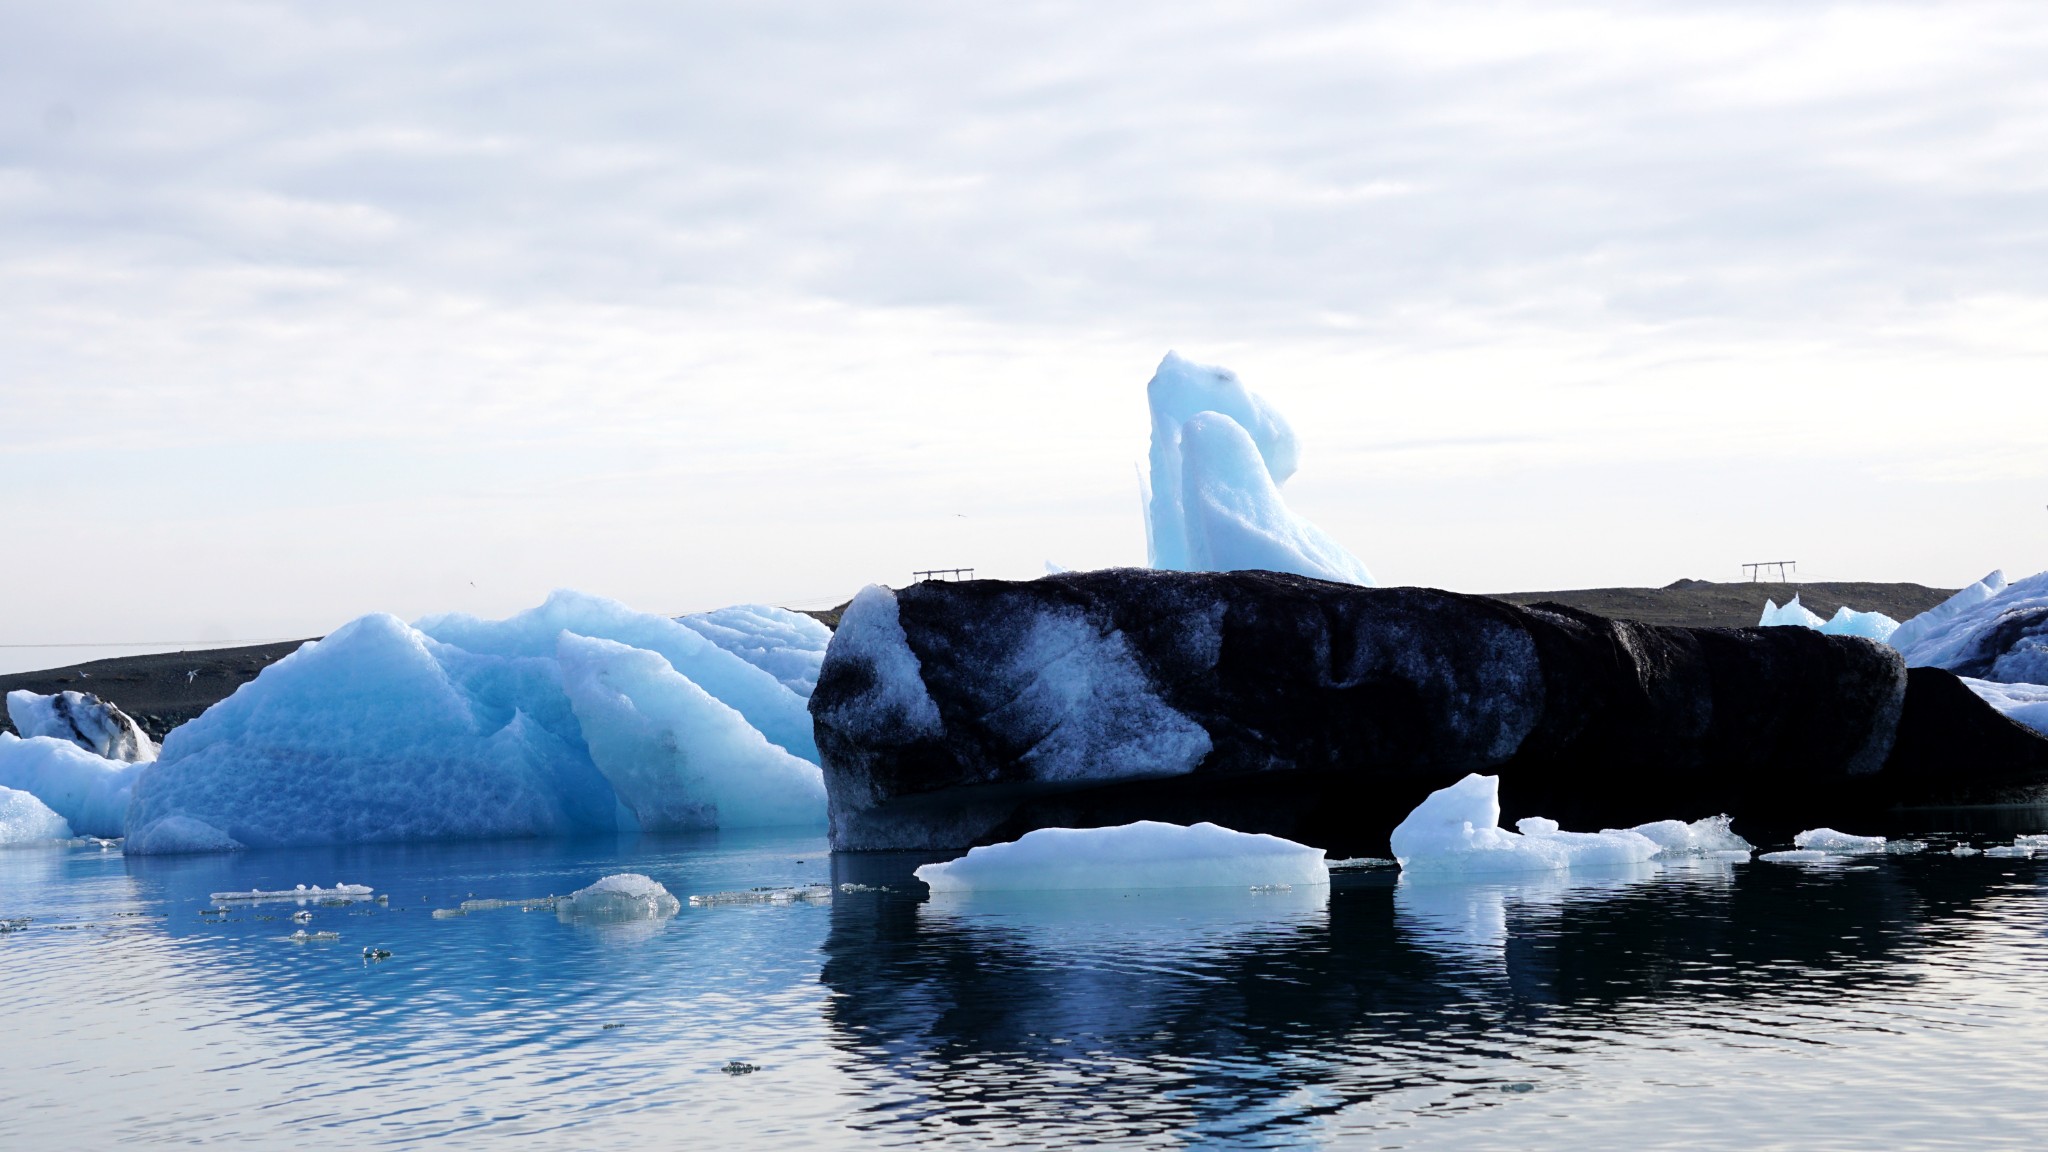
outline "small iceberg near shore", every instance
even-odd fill
[[[914,874],[936,893],[1007,891],[1230,888],[1268,888],[1329,885],[1323,851],[1269,835],[1238,832],[1209,822],[1186,826],[1153,821],[1140,821],[1112,828],[1039,828],[1011,842],[974,848],[958,860],[919,867]]]
[[[78,835],[105,838],[122,838],[133,786],[138,774],[152,766],[150,761],[124,761],[100,755],[68,740],[46,735],[24,738],[0,731],[0,787],[27,792],[64,819]]]

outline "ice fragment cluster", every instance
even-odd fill
[[[593,884],[555,902],[554,907],[559,919],[621,920],[656,919],[675,915],[680,909],[680,902],[661,884],[642,874],[624,873],[605,876]]]
[[[1108,828],[1041,828],[1008,843],[973,848],[964,857],[945,863],[923,865],[914,874],[935,892],[1221,888],[1328,885],[1323,851],[1269,835],[1242,833],[1207,822],[1184,826],[1152,821],[1139,822]]]
[[[1613,830],[1591,833],[1563,832],[1555,821],[1536,817],[1518,821],[1515,833],[1499,827],[1498,777],[1473,773],[1454,784],[1430,794],[1391,833],[1391,846],[1405,877],[1446,878],[1485,873],[1546,871],[1633,864],[1650,860],[1664,850],[1660,842],[1636,830]]]
[[[1808,627],[1826,634],[1857,636],[1881,642],[1886,641],[1900,625],[1889,616],[1876,612],[1858,612],[1845,605],[1840,607],[1832,618],[1825,620],[1804,607],[1796,593],[1783,608],[1768,598],[1759,623],[1760,627],[1787,626]]]
[[[1195,364],[1168,352],[1147,387],[1152,424],[1148,483],[1143,485],[1150,560],[1154,568],[1185,571],[1272,570],[1361,585],[1375,583],[1364,565],[1332,538],[1287,507],[1278,490],[1297,468],[1297,442],[1294,432],[1277,410],[1247,388],[1228,370]]]

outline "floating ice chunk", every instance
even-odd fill
[[[1218,413],[1203,411],[1188,421],[1181,431],[1181,496],[1189,567],[1193,570],[1218,571],[1262,569],[1368,586],[1375,583],[1363,563],[1317,527],[1289,510],[1264,466],[1252,437],[1236,421]]]
[[[147,762],[157,758],[158,748],[136,722],[117,707],[92,695],[68,690],[54,695],[40,695],[24,689],[7,693],[6,705],[9,718],[22,738],[49,737],[63,740],[108,759],[126,762]]]
[[[1276,885],[1328,885],[1323,851],[1269,835],[1242,833],[1206,822],[1187,827],[1150,820],[1110,828],[1041,828],[1008,843],[973,848],[958,860],[919,867],[914,874],[935,892],[1253,887]]]
[[[610,786],[582,749],[554,662],[474,657],[436,642],[387,614],[360,618],[264,669],[257,679],[169,735],[159,762],[138,778],[129,815],[129,852],[206,851],[205,844],[267,846],[527,836],[613,830],[617,803]],[[522,699],[552,714],[553,731],[517,705]]]
[[[1668,820],[1639,825],[1628,831],[1647,837],[1658,845],[1661,856],[1740,854],[1745,856],[1753,851],[1753,845],[1732,831],[1730,816],[1718,815],[1689,823],[1676,820]]]
[[[1818,628],[1823,634],[1858,636],[1882,643],[1887,641],[1899,626],[1899,622],[1880,612],[1856,612],[1845,605],[1840,607],[1835,615]]]
[[[1263,471],[1273,485],[1284,484],[1296,469],[1297,445],[1294,433],[1282,415],[1262,398],[1251,392],[1227,369],[1194,364],[1169,351],[1146,388],[1152,423],[1149,462],[1151,477],[1147,499],[1148,542],[1151,566],[1171,570],[1196,570],[1189,560],[1182,504],[1182,430],[1198,413],[1215,412],[1239,424],[1254,444]]]
[[[1367,585],[1374,583],[1364,565],[1316,527],[1288,510],[1278,491],[1296,469],[1296,436],[1275,408],[1251,392],[1229,370],[1193,364],[1170,352],[1162,361],[1147,389],[1152,421],[1149,482],[1140,474],[1151,566],[1171,570],[1267,569]]]
[[[317,886],[298,885],[291,889],[229,891],[212,893],[209,898],[217,903],[238,902],[265,902],[327,900],[338,900],[353,902],[368,900],[374,895],[374,888],[366,885],[338,883],[329,889]]]
[[[629,920],[662,918],[675,915],[680,909],[680,903],[663,885],[642,874],[626,873],[606,876],[589,886],[556,901],[555,910],[561,919]]]
[[[765,671],[805,700],[811,696],[832,630],[808,615],[765,605],[752,604],[734,606],[678,618],[678,622],[695,631],[724,650]]]
[[[1967,845],[1960,845],[1950,850],[1950,854],[1954,856],[1963,857],[1981,855],[1981,850]]]
[[[0,786],[0,847],[24,845],[40,842],[70,840],[74,831],[65,819],[28,792]]]
[[[694,629],[667,617],[637,611],[605,597],[558,589],[539,607],[494,622],[459,613],[428,617],[415,625],[425,636],[479,656],[549,658],[556,656],[557,639],[562,632],[612,641],[659,653],[679,673],[742,715],[772,743],[816,764],[818,756],[805,699],[781,683],[775,676],[724,649]]]
[[[2018,858],[2022,859],[2031,858],[2035,853],[2035,849],[2029,845],[2017,845],[1997,846],[1986,849],[1983,854],[1988,857],[2003,858]]]
[[[133,786],[139,774],[149,767],[148,762],[127,762],[106,758],[67,740],[43,735],[22,740],[11,733],[0,733],[0,786],[28,792],[65,819],[79,836],[122,837]]]
[[[1518,822],[1518,833],[1499,828],[1498,777],[1474,774],[1427,797],[1391,834],[1391,845],[1405,876],[1458,876],[1483,873],[1539,871],[1632,864],[1648,861],[1660,851],[1659,843],[1636,831],[1569,833],[1560,831],[1555,821],[1533,817]]]
[[[1942,604],[1900,626],[1889,642],[1903,654],[1910,667],[1940,667],[1964,677],[2010,684],[2048,684],[2048,571],[2009,584],[1996,572]]]
[[[1795,593],[1791,600],[1781,608],[1774,601],[1767,599],[1758,627],[1797,626],[1820,629],[1824,622],[1818,615],[1808,610],[1801,604],[1799,595]]]
[[[1796,848],[1843,855],[1880,854],[1887,852],[1887,839],[1881,836],[1863,836],[1844,833],[1828,828],[1820,828],[1800,832],[1793,838]]]
[[[565,687],[593,760],[643,830],[678,830],[823,824],[826,799],[820,767],[771,744],[739,714],[678,673],[660,654],[619,643],[562,633],[558,649]]]
[[[1978,696],[2008,718],[2048,736],[2048,684],[2005,684],[1962,676],[1963,682]]]

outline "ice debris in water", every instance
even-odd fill
[[[834,892],[830,885],[818,884],[795,887],[760,887],[751,889],[692,895],[687,899],[691,907],[758,904],[785,904],[799,902],[813,902],[829,900]]]
[[[1518,821],[1516,833],[1499,828],[1498,777],[1473,773],[1454,784],[1430,794],[1391,834],[1391,845],[1405,876],[1450,877],[1483,873],[1546,871],[1643,863],[1665,850],[1658,841],[1637,830],[1613,830],[1591,833],[1563,832],[1555,821],[1536,817]],[[1659,828],[1676,842],[1675,832]]]
[[[341,938],[338,933],[330,931],[317,931],[311,932],[301,929],[282,939],[287,941],[300,944],[313,943],[325,943],[337,941]]]
[[[24,738],[46,737],[62,740],[104,758],[124,762],[149,762],[157,758],[158,748],[136,722],[118,707],[86,692],[67,691],[45,696],[24,689],[7,693],[6,710],[16,730]]]
[[[1325,533],[1287,507],[1278,490],[1296,469],[1297,444],[1294,432],[1279,412],[1225,369],[1194,364],[1168,352],[1147,387],[1152,423],[1149,484],[1142,485],[1151,565],[1161,569],[1191,571],[1266,569],[1361,585],[1374,584],[1364,564]]]
[[[237,902],[261,902],[327,900],[356,901],[367,900],[373,896],[374,888],[370,886],[337,882],[331,889],[318,886],[297,885],[291,889],[228,891],[211,893],[210,899],[218,903]]]
[[[67,821],[28,792],[0,786],[0,846],[13,846],[72,839],[73,831]]]
[[[1960,845],[1950,849],[1950,854],[1954,856],[1963,857],[1981,855],[1982,851],[1974,847],[1966,845]]]
[[[1640,825],[1628,830],[1648,838],[1660,846],[1659,856],[1698,856],[1722,858],[1747,857],[1753,850],[1753,845],[1732,830],[1730,816],[1717,815],[1689,823],[1677,820],[1666,820]]]
[[[134,781],[150,764],[109,759],[65,740],[49,736],[18,737],[12,733],[0,732],[0,786],[28,792],[65,820],[78,836],[122,837]]]
[[[604,920],[652,919],[674,915],[680,908],[679,902],[663,885],[642,874],[625,873],[606,876],[589,886],[556,901],[555,909],[559,917]]]
[[[977,847],[952,862],[922,865],[914,874],[935,892],[1195,888],[1249,888],[1279,885],[1328,885],[1323,851],[1269,835],[1242,833],[1207,822],[1186,827],[1152,820],[1105,828],[1041,828],[1008,843]]]

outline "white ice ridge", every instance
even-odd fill
[[[383,614],[361,617],[265,669],[256,679],[168,737],[160,760],[137,778],[127,814],[128,852],[143,854],[289,845],[548,836],[663,828],[824,823],[824,797],[805,700],[770,674],[683,624],[580,593],[558,592],[539,608],[499,622],[443,615],[412,626]]]
[[[44,696],[24,689],[8,693],[5,701],[9,718],[22,738],[49,737],[67,741],[104,758],[126,762],[145,762],[155,760],[159,750],[137,723],[120,709],[90,694],[69,691]]]
[[[2048,571],[2008,584],[2002,572],[1995,571],[1942,604],[1901,625],[1889,640],[1911,667],[1936,667],[1977,679],[2007,684],[2048,685]]]
[[[680,902],[661,884],[642,874],[623,873],[605,876],[593,884],[555,902],[554,907],[559,917],[565,919],[627,920],[660,918],[675,915],[680,909]]]
[[[1149,483],[1143,483],[1149,556],[1153,568],[1187,571],[1274,570],[1353,584],[1374,584],[1366,566],[1321,530],[1288,509],[1278,490],[1296,469],[1297,437],[1279,412],[1225,369],[1194,364],[1169,351],[1147,388],[1152,423]]]
[[[811,696],[832,630],[808,615],[766,605],[748,604],[680,617],[678,621],[725,650],[772,675],[787,688],[806,699]]]
[[[1579,833],[1561,831],[1557,822],[1540,817],[1518,820],[1516,833],[1499,828],[1498,777],[1474,774],[1428,796],[1391,834],[1391,847],[1406,876],[1453,877],[1475,874],[1544,871],[1637,864],[1659,856],[1747,854],[1751,846],[1730,829],[1728,818],[1722,815],[1690,823],[1673,820],[1655,822],[1632,829]]]
[[[1811,628],[1826,634],[1859,636],[1881,642],[1886,642],[1901,625],[1887,615],[1876,612],[1858,612],[1845,605],[1840,607],[1832,618],[1825,620],[1804,607],[1797,593],[1783,608],[1768,598],[1758,626],[1801,626]]]
[[[0,786],[27,792],[66,820],[77,835],[111,838],[123,836],[132,788],[139,774],[151,768],[151,763],[110,760],[69,741],[44,735],[25,739],[0,731]]]
[[[44,842],[70,840],[73,836],[73,830],[63,817],[46,806],[31,793],[0,786],[0,848]]]
[[[1115,827],[1082,829],[1044,827],[1011,842],[974,848],[958,860],[919,867],[914,874],[936,892],[1201,888],[1251,888],[1327,885],[1329,880],[1323,851],[1264,834],[1242,833],[1210,823],[1182,826],[1150,820]]]
[[[368,899],[375,893],[371,886],[337,882],[332,888],[299,884],[291,889],[228,891],[211,893],[209,898],[217,903],[328,900],[336,899],[353,901]]]

